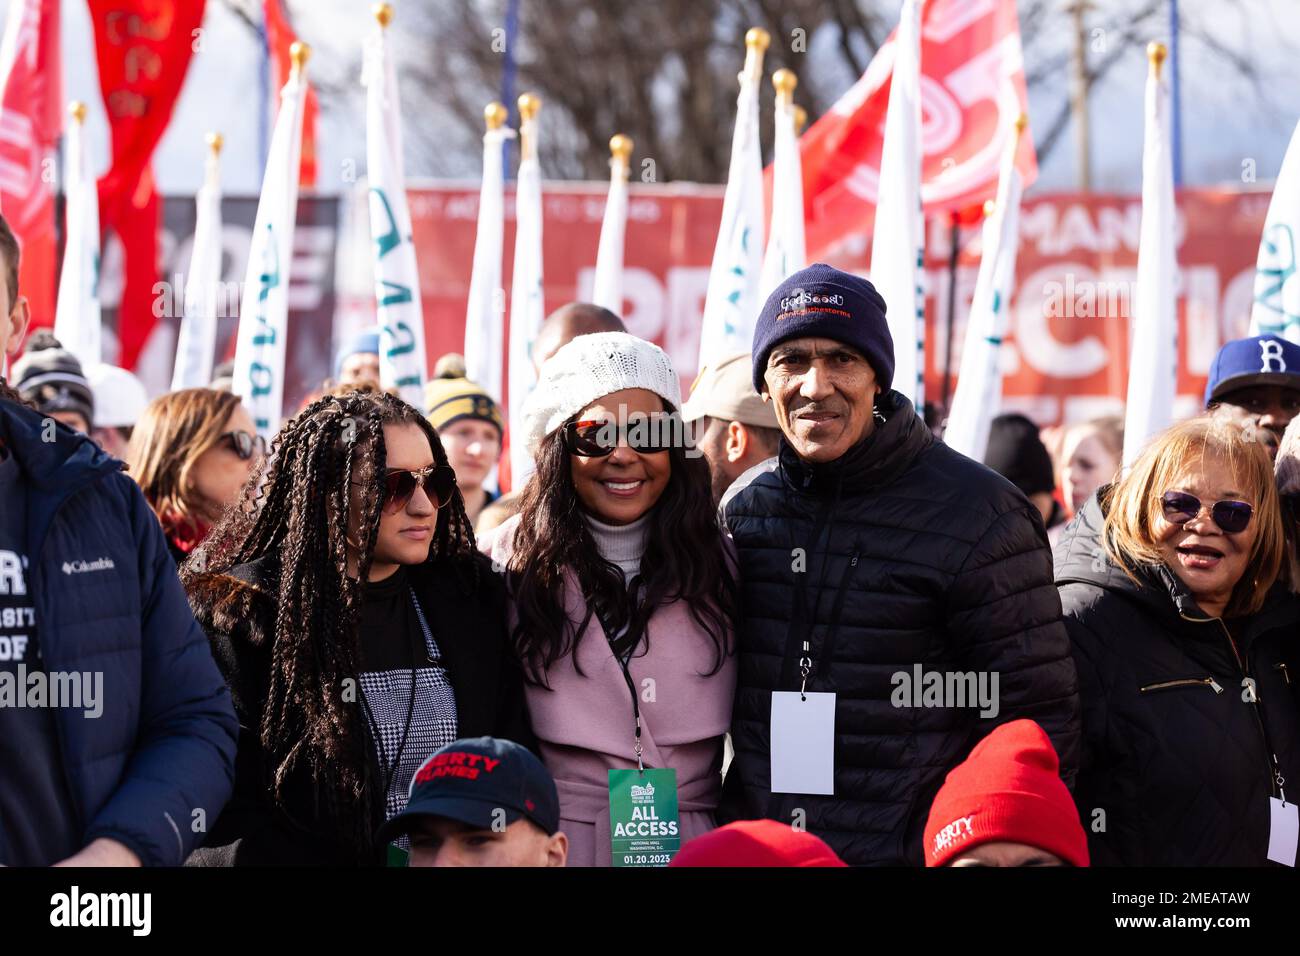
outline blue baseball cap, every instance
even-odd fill
[[[527,818],[551,836],[559,830],[559,800],[554,781],[539,759],[524,747],[512,741],[485,736],[458,740],[433,753],[412,776],[406,808],[383,825],[378,832],[379,842],[386,843],[412,831],[422,818],[432,816],[454,820],[478,829],[490,829],[503,818],[506,825]]]
[[[1241,388],[1258,385],[1276,385],[1300,391],[1300,346],[1276,335],[1269,334],[1229,341],[1221,347],[1211,365],[1204,398],[1206,407],[1220,401],[1229,393]]]

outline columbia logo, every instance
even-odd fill
[[[111,570],[115,568],[113,561],[105,556],[91,561],[80,561],[64,562],[61,569],[65,575]]]

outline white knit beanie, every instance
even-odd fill
[[[566,421],[601,397],[626,389],[645,389],[658,395],[677,410],[681,408],[680,380],[665,352],[654,344],[624,332],[606,332],[580,335],[561,348],[541,367],[539,380],[526,400],[522,414],[525,445],[535,457],[543,439]]]

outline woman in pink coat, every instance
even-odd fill
[[[729,726],[736,679],[733,634],[736,594],[735,565],[713,509],[707,463],[683,443],[678,378],[663,350],[624,332],[579,336],[548,360],[524,410],[525,436],[538,468],[525,487],[520,514],[480,538],[480,545],[507,579],[511,603],[508,620],[528,678],[527,703],[544,761],[557,782],[563,828],[570,840],[569,865],[611,866],[610,769],[673,768],[676,776],[681,842],[713,828],[720,791],[724,736]]]

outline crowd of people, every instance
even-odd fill
[[[1287,780],[1300,781],[1300,509],[1300,347],[1269,335],[1226,343],[1212,368],[1203,414],[1159,433],[1124,470],[1122,422],[1106,418],[1047,432],[1019,414],[994,420],[986,464],[956,454],[893,383],[894,353],[883,300],[870,281],[817,263],[792,275],[766,299],[750,350],[702,368],[688,397],[669,356],[604,309],[572,302],[547,319],[533,349],[538,382],[523,404],[521,434],[535,470],[504,498],[494,483],[505,436],[503,407],[446,355],[416,409],[379,386],[379,334],[369,329],[342,345],[330,379],[265,445],[221,369],[212,387],[173,392],[151,401],[129,371],[83,367],[47,332],[34,332],[17,284],[18,246],[0,218],[0,350],[9,366],[0,405],[0,864],[547,866],[1010,866],[1295,865]]]

